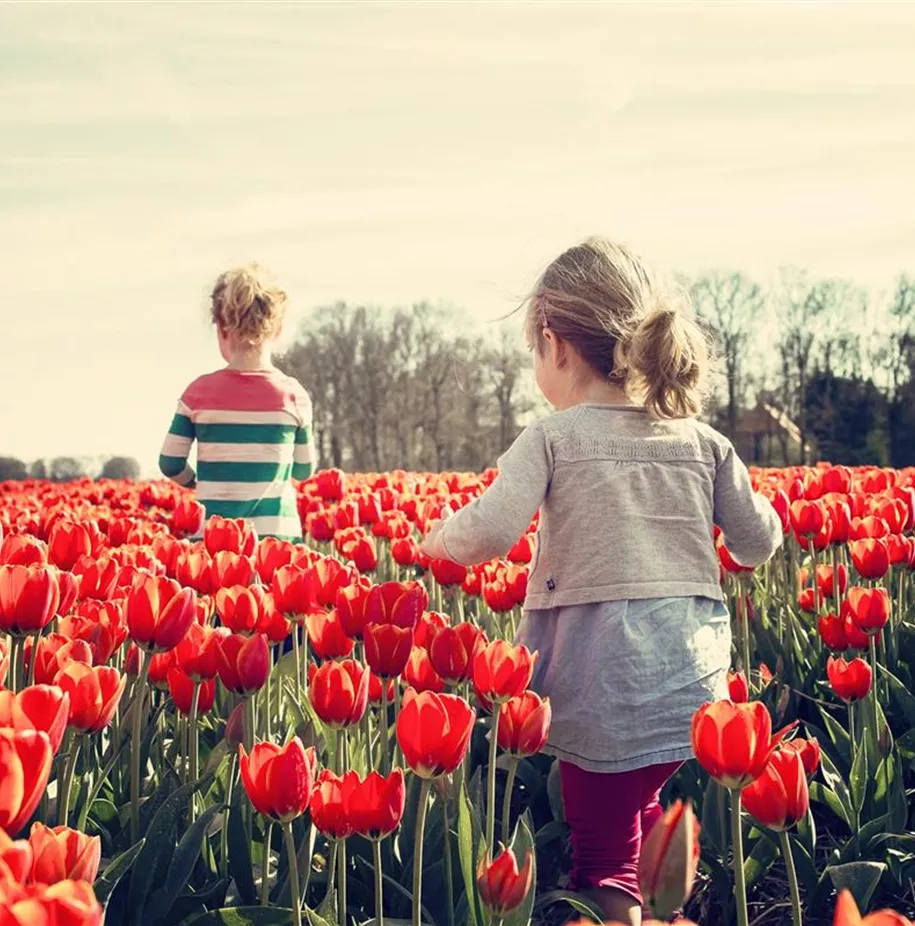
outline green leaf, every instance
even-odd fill
[[[840,865],[830,866],[827,871],[836,891],[840,892],[844,889],[849,889],[853,895],[860,910],[866,910],[883,874],[886,869],[886,865],[882,863],[862,861],[856,861]]]
[[[244,818],[244,803],[247,799],[241,786],[237,786],[234,791],[228,821],[228,860],[230,873],[234,879],[240,897],[245,904],[252,905],[257,902],[257,894],[253,878],[250,844],[247,836]]]
[[[533,828],[529,811],[525,813],[518,822],[511,846],[520,869],[525,863],[529,853],[532,867],[532,881],[530,890],[522,903],[516,909],[505,915],[502,921],[503,926],[526,926],[530,923],[535,899],[537,879],[537,871],[536,854],[534,846]]]
[[[585,896],[571,891],[563,890],[555,890],[538,896],[534,904],[534,912],[539,914],[551,906],[558,903],[566,903],[579,913],[592,919],[592,921],[599,924],[604,922],[604,916],[593,903]]]
[[[482,830],[479,825],[463,782],[458,798],[458,819],[457,823],[458,843],[458,852],[468,905],[468,926],[482,926],[485,922],[480,906],[476,884],[476,874],[479,858],[478,854],[482,840]]]
[[[146,840],[143,848],[138,856],[131,877],[128,904],[132,922],[139,923],[143,921],[147,901],[156,873],[166,853],[174,852],[173,833],[180,815],[185,808],[192,794],[209,783],[208,778],[202,778],[197,781],[181,786],[166,799],[153,818],[146,833]]]
[[[870,769],[867,728],[865,728],[858,743],[855,757],[850,774],[850,789],[853,806],[858,816],[864,809],[867,798],[871,780]]]
[[[878,670],[887,681],[889,685],[891,699],[904,717],[907,729],[915,728],[915,698],[906,685],[891,672],[882,665],[878,665]]]
[[[715,850],[718,855],[723,855],[728,847],[729,819],[727,790],[713,779],[709,779],[702,801],[701,830],[700,839]]]
[[[757,839],[753,848],[744,861],[744,871],[747,887],[752,887],[771,867],[780,854],[777,844],[771,839],[764,835]]]
[[[288,926],[292,922],[293,912],[291,908],[285,908],[250,906],[244,907],[224,908],[206,913],[196,915],[183,922],[180,926]]]
[[[167,923],[172,924],[179,923],[195,915],[224,906],[227,893],[231,883],[230,879],[226,878],[216,882],[196,893],[185,893],[177,898],[170,911]]]
[[[317,912],[307,907],[305,908],[306,920],[309,926],[333,926],[330,922],[322,917]]]
[[[200,854],[207,828],[218,813],[224,808],[220,805],[216,804],[208,808],[187,830],[181,838],[170,862],[163,887],[153,895],[149,915],[143,919],[152,923],[165,919],[178,896],[183,891],[189,880]]]
[[[836,721],[829,711],[825,706],[820,705],[820,713],[823,719],[826,732],[836,751],[843,762],[850,762],[851,756],[851,751],[849,734],[843,725]]]
[[[142,839],[126,850],[111,861],[97,879],[94,886],[96,896],[100,904],[104,906],[111,893],[137,857],[143,848],[146,839]]]
[[[845,807],[834,791],[823,784],[819,782],[811,782],[809,788],[810,799],[827,807],[841,820],[844,822],[851,832],[854,828],[852,822],[852,818],[849,814],[849,808]]]
[[[560,773],[560,763],[557,761],[553,761],[550,767],[547,777],[547,789],[550,807],[554,819],[561,822],[565,821],[564,803],[562,799]]]

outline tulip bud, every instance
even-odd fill
[[[500,917],[521,905],[531,889],[533,880],[532,853],[528,851],[524,864],[520,871],[514,851],[510,848],[506,848],[491,862],[487,854],[482,858],[477,874],[477,885],[482,902],[495,916]]]
[[[652,828],[643,844],[639,866],[640,887],[647,903],[655,914],[663,919],[669,917],[681,907],[691,892],[699,859],[700,848],[698,839],[700,828],[689,802],[676,800]]]
[[[230,716],[226,724],[224,736],[228,745],[234,749],[244,741],[244,704],[242,703],[235,707]]]

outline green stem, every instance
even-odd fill
[[[783,830],[779,834],[779,840],[789,886],[792,911],[792,918],[793,926],[802,926],[803,921],[798,881],[788,832]]]
[[[873,723],[874,742],[879,756],[879,744],[880,734],[878,716],[878,698],[877,694],[878,674],[878,669],[876,647],[876,639],[874,634],[869,634],[868,639],[869,647],[870,665],[872,672],[872,677],[870,695],[871,712]]]
[[[301,683],[302,675],[301,655],[299,637],[299,624],[294,624],[292,633],[293,643],[295,674],[295,692],[297,704],[301,705],[302,701]]]
[[[20,685],[21,674],[24,657],[24,639],[17,636],[11,636],[9,667],[10,679],[10,690],[14,692],[18,692]],[[32,658],[32,664],[34,664],[36,655],[33,649]]]
[[[273,825],[273,820],[267,822],[262,852],[262,877],[260,901],[261,906],[267,906],[269,898],[269,875],[270,845],[272,837]]]
[[[66,826],[68,822],[70,801],[76,766],[82,742],[82,736],[78,734],[73,736],[71,743],[58,801],[59,805],[58,819],[59,825]]]
[[[431,780],[423,778],[420,788],[415,828],[414,847],[413,896],[412,926],[422,926],[421,912],[422,908],[421,898],[423,863],[423,843],[426,815],[429,793],[431,786]]]
[[[746,676],[748,686],[752,691],[753,679],[751,668],[751,654],[749,630],[749,622],[745,598],[743,594],[743,588],[742,584],[738,579],[737,586],[737,591],[738,597],[737,608],[740,625],[742,648],[743,669]]]
[[[511,808],[513,788],[517,770],[518,759],[512,756],[510,760],[507,782],[503,799],[502,822],[501,836],[503,844],[508,845],[511,837]]]
[[[390,774],[391,766],[389,749],[390,745],[389,738],[387,685],[387,679],[381,679],[381,706],[380,710],[381,730],[381,774],[386,777]]]
[[[220,855],[221,876],[226,877],[228,873],[228,815],[231,807],[238,760],[237,752],[233,752],[231,759],[226,791],[225,802],[226,809],[223,814],[223,824],[221,828]]]
[[[442,797],[444,840],[444,871],[445,875],[447,922],[448,926],[455,926],[454,890],[453,885],[453,865],[450,826],[448,810],[448,795]]]
[[[373,758],[372,743],[371,720],[371,706],[367,704],[366,708],[361,721],[362,731],[365,738],[366,758],[366,774],[368,774],[374,769]],[[382,686],[386,683],[382,678]]]
[[[131,802],[130,830],[131,838],[131,844],[136,844],[139,837],[140,764],[143,713],[142,709],[152,657],[150,653],[139,649],[138,655],[142,662],[135,687],[136,693],[134,697],[131,748],[131,776],[130,780]]]
[[[301,907],[301,898],[299,888],[298,864],[291,822],[285,822],[283,826],[284,838],[288,860],[290,876],[290,894],[293,913],[293,920],[294,926],[301,926],[302,922]]]
[[[855,705],[853,701],[847,704],[848,714],[848,720],[850,744],[851,766],[853,769],[856,756],[856,742],[855,719]]]
[[[501,707],[500,702],[494,702],[492,712],[491,737],[490,744],[487,789],[487,849],[491,854],[494,846],[495,822],[496,766],[498,745],[497,740],[499,718]]]
[[[188,775],[189,781],[196,782],[199,774],[199,749],[198,726],[199,699],[201,687],[201,681],[195,681],[190,708],[188,723],[189,751],[189,771]],[[191,796],[190,811],[190,822],[193,822],[196,816],[196,793]]]
[[[381,846],[381,841],[376,838],[373,842],[374,873],[375,895],[375,926],[383,926],[383,876]]]
[[[35,676],[37,660],[38,645],[42,635],[40,631],[32,637],[32,649],[28,675],[28,680],[27,684],[30,688],[35,682]],[[24,646],[23,648],[23,661],[24,659]]]
[[[89,813],[102,786],[114,768],[127,741],[125,736],[116,749],[112,746],[112,754],[101,773],[95,780],[88,793],[86,801],[79,815],[77,829],[85,832]],[[118,742],[115,738],[114,742]]]
[[[730,791],[732,834],[734,893],[738,926],[748,926],[748,915],[746,885],[744,870],[744,856],[742,838],[740,791],[735,789]]]
[[[346,852],[346,839],[339,839],[336,846],[338,855],[339,856],[337,870],[338,904],[338,921],[342,926],[346,926],[347,922],[347,875]]]

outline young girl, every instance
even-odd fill
[[[217,331],[219,349],[228,366],[193,381],[182,396],[158,460],[161,472],[183,486],[194,486],[208,516],[249,519],[259,535],[297,540],[302,538],[293,480],[307,479],[313,471],[312,410],[309,396],[298,382],[277,370],[270,361],[271,344],[280,335],[286,303],[286,294],[272,282],[256,264],[223,272],[216,282],[211,298],[211,316]],[[193,441],[197,441],[197,474],[187,463]]]
[[[526,336],[533,353],[536,384],[557,412],[529,426],[499,461],[500,475],[483,495],[445,521],[434,523],[423,545],[427,555],[471,565],[507,553],[540,509],[539,534],[518,641],[539,652],[532,686],[552,701],[553,721],[547,751],[558,757],[566,818],[572,833],[575,885],[595,899],[610,920],[640,924],[641,902],[637,876],[641,839],[661,813],[659,790],[691,753],[691,716],[705,701],[724,696],[731,641],[729,617],[723,603],[712,525],[720,526],[736,559],[748,566],[764,563],[781,543],[780,521],[769,503],[752,491],[748,472],[725,437],[697,421],[709,359],[705,338],[692,319],[659,287],[641,261],[625,247],[594,238],[560,255],[544,272],[526,307]]]

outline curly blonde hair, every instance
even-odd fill
[[[287,302],[287,293],[277,285],[269,274],[257,262],[228,270],[218,277],[211,294],[211,319],[225,333],[233,336],[242,343],[257,345],[277,336],[281,330]]]
[[[641,401],[655,418],[691,418],[701,413],[710,365],[709,339],[695,321],[686,295],[661,286],[641,259],[624,246],[594,236],[564,252],[549,265],[537,283],[527,303],[525,331],[529,344],[543,350],[543,328],[548,328],[569,343],[596,372],[623,387],[633,400]]]

